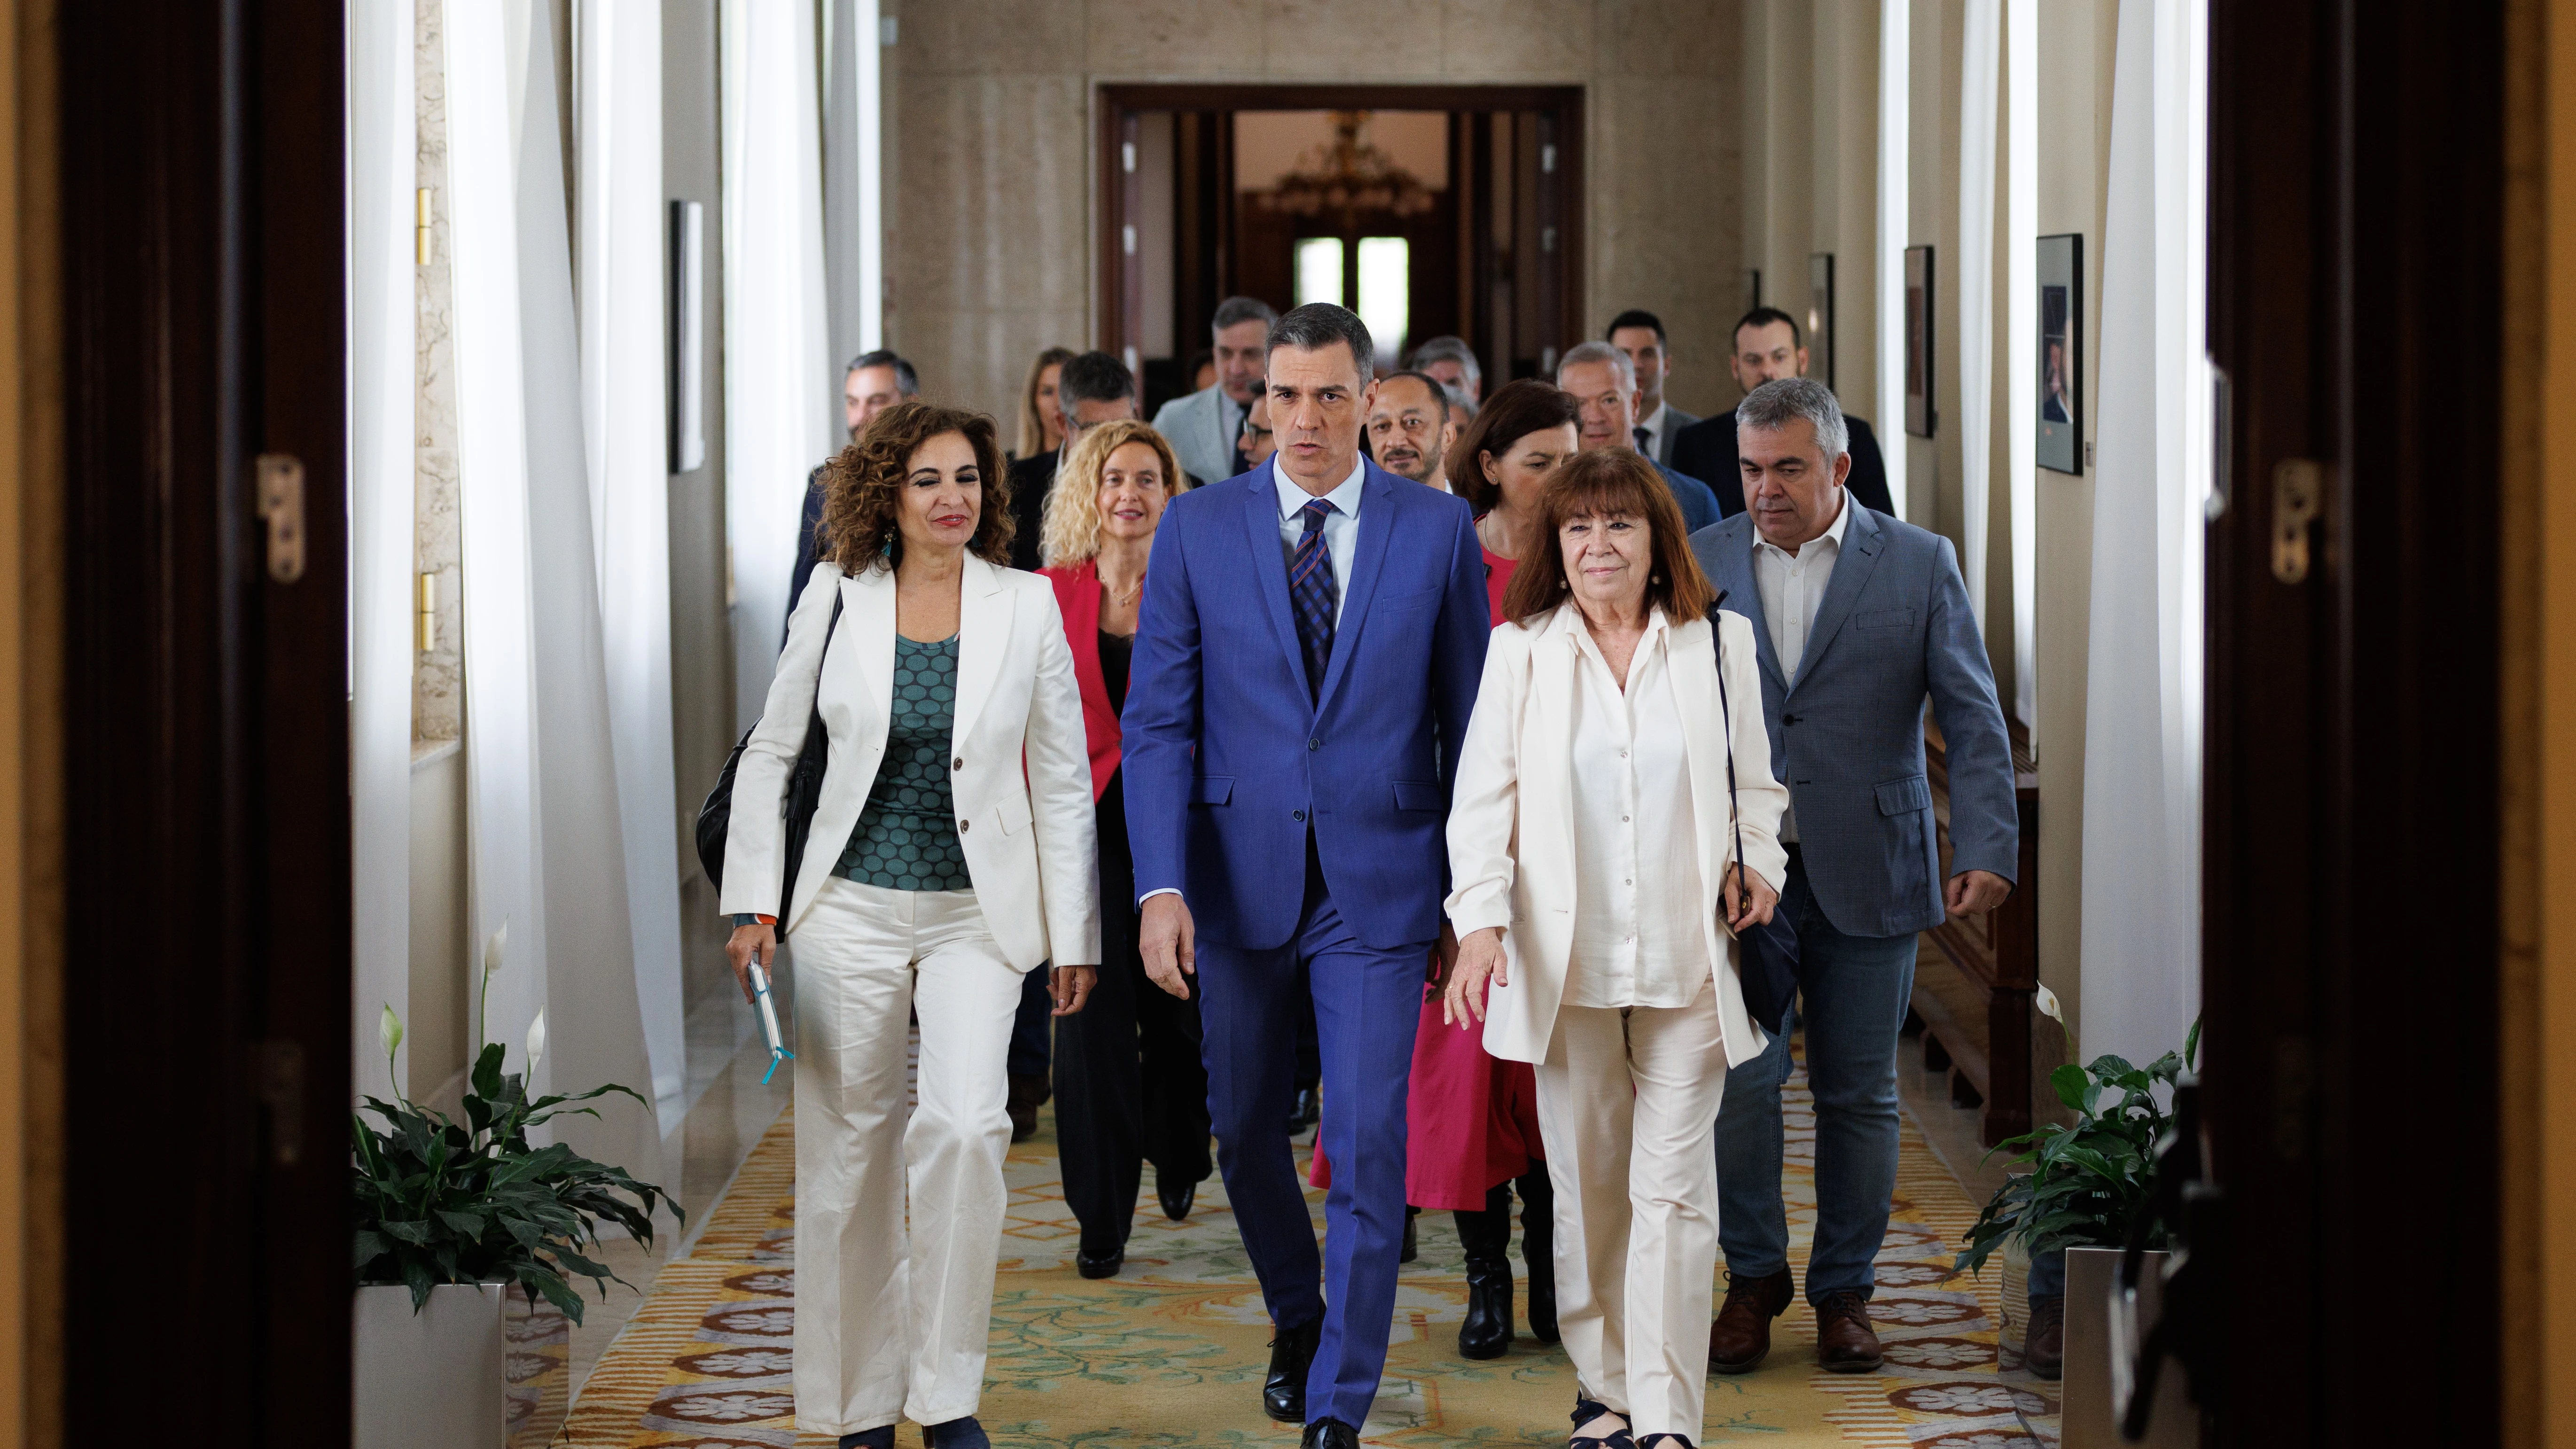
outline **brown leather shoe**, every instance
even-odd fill
[[[1768,1277],[1742,1278],[1729,1272],[1727,1292],[1710,1330],[1710,1366],[1717,1372],[1731,1375],[1749,1373],[1760,1366],[1770,1350],[1772,1321],[1786,1311],[1795,1296],[1791,1271],[1785,1269]]]
[[[1865,1298],[1857,1291],[1848,1290],[1828,1295],[1816,1308],[1819,1330],[1819,1359],[1821,1367],[1837,1373],[1866,1373],[1880,1369],[1884,1359],[1882,1347],[1872,1327]]]
[[[2029,1303],[2030,1318],[2025,1337],[2024,1364],[2035,1377],[2047,1381],[2059,1381],[2063,1372],[2064,1298],[2032,1298]]]

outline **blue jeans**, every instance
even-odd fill
[[[1838,1291],[1874,1292],[1874,1260],[1883,1242],[1897,1170],[1900,1119],[1896,1069],[1899,1034],[1908,1013],[1917,936],[1857,937],[1835,930],[1814,898],[1799,851],[1793,845],[1779,908],[1800,937],[1800,1011],[1817,1122],[1815,1165],[1817,1222],[1804,1286],[1812,1304]],[[1758,1057],[1730,1070],[1716,1128],[1723,1252],[1731,1277],[1764,1278],[1788,1269],[1789,1236],[1781,1188],[1784,1128],[1779,1093],[1793,1066],[1785,1028]]]
[[[2026,1293],[2030,1299],[2064,1298],[2065,1293],[2065,1253],[2063,1249],[2045,1251],[2032,1258],[2027,1278]]]

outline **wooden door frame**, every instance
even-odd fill
[[[2208,530],[2204,929],[2207,1134],[2224,1203],[2217,1249],[2224,1312],[2194,1326],[2223,1365],[2213,1441],[2230,1447],[2498,1442],[2501,1274],[2498,1145],[2498,607],[2503,451],[2503,5],[2376,6],[2280,0],[2211,6],[2210,348],[2229,380],[2226,509]],[[2293,458],[2322,463],[2326,482],[2306,580],[2286,583],[2273,570],[2276,469]]]
[[[64,1443],[105,1445],[164,1434],[220,1445],[346,1445],[350,1418],[349,1158],[350,882],[346,669],[344,50],[341,6],[234,0],[187,8],[98,0],[59,11],[65,326],[66,898],[74,933],[59,962],[66,998]],[[290,454],[303,463],[304,570],[290,583],[272,574],[252,483],[258,454]],[[149,1428],[123,1409],[147,1382]]]
[[[1133,139],[1134,117],[1148,111],[1202,111],[1371,109],[1437,111],[1534,111],[1550,119],[1559,156],[1553,180],[1561,214],[1559,284],[1550,309],[1567,347],[1583,338],[1585,242],[1584,179],[1586,90],[1582,86],[1323,83],[1102,83],[1095,88],[1096,194],[1101,199],[1096,243],[1096,346],[1123,356],[1132,345],[1141,353],[1142,303],[1138,291],[1142,263],[1123,252],[1122,230],[1134,217],[1133,182],[1125,169],[1122,143]],[[1507,377],[1494,376],[1487,386],[1499,386]]]

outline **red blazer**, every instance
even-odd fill
[[[1107,696],[1105,676],[1099,653],[1100,586],[1094,562],[1088,560],[1069,567],[1049,567],[1038,571],[1052,583],[1075,664],[1083,711],[1095,804],[1120,765],[1122,738],[1118,712]]]

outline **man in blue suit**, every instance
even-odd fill
[[[1850,491],[1849,433],[1835,397],[1821,383],[1794,377],[1761,384],[1736,409],[1745,511],[1692,535],[1693,551],[1728,607],[1752,621],[1773,767],[1792,793],[1781,834],[1790,858],[1779,910],[1800,936],[1801,1017],[1817,1114],[1817,1216],[1805,1291],[1818,1316],[1820,1364],[1831,1371],[1868,1372],[1883,1360],[1867,1309],[1895,1182],[1898,1149],[1897,1040],[1908,1009],[1918,934],[1946,916],[1989,911],[2011,891],[2019,847],[2013,766],[1990,666],[1949,541],[1860,504]],[[1793,1298],[1780,1179],[1783,1151],[1780,1088],[1791,1067],[1785,1032],[1727,1077],[1716,1145],[1729,1290],[1711,1331],[1711,1365],[1721,1373],[1749,1372],[1768,1354],[1771,1322]],[[1947,746],[1952,862],[1944,890],[1920,720],[1927,694]]]
[[[1262,1401],[1271,1418],[1304,1424],[1307,1449],[1353,1449],[1379,1384],[1390,1329],[1405,1208],[1407,1079],[1428,960],[1443,934],[1448,763],[1457,760],[1479,682],[1489,626],[1481,551],[1464,501],[1384,472],[1360,457],[1359,437],[1373,394],[1371,337],[1353,312],[1312,303],[1282,316],[1267,336],[1266,396],[1279,451],[1267,466],[1172,500],[1154,539],[1123,721],[1128,819],[1147,973],[1176,996],[1198,978],[1218,1161],[1276,1332]],[[1287,1138],[1301,992],[1310,994],[1322,1048],[1324,1144],[1335,1167],[1320,1261]]]
[[[1583,449],[1629,449],[1644,455],[1675,496],[1687,529],[1695,530],[1718,521],[1723,512],[1712,485],[1657,462],[1649,446],[1648,430],[1640,425],[1640,406],[1633,361],[1626,352],[1606,342],[1586,342],[1569,349],[1559,362],[1556,377],[1558,387],[1576,398],[1580,411],[1579,440]]]

